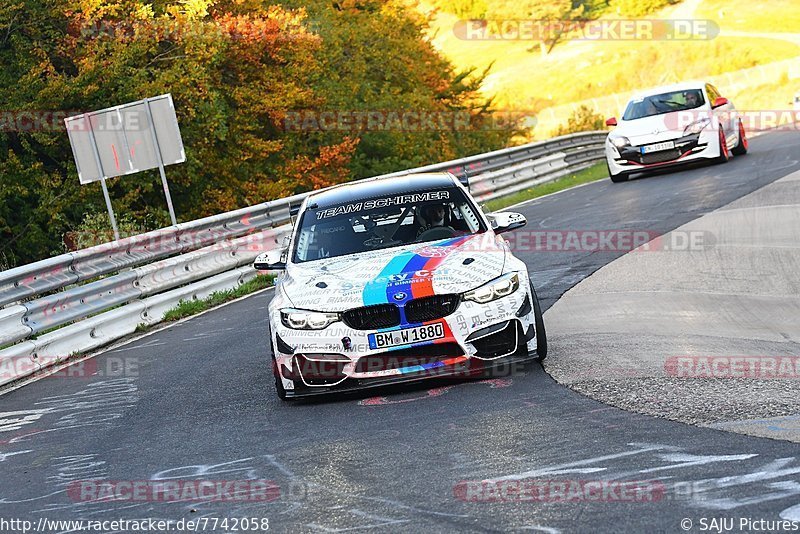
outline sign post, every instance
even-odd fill
[[[106,183],[104,176],[101,176],[101,186],[114,235],[115,242],[120,238],[117,224]],[[91,120],[87,120],[88,131],[92,144],[93,151],[98,168],[102,170],[102,163],[98,154]]]
[[[131,174],[145,170],[158,168],[160,174],[172,225],[178,225],[165,172],[164,166],[185,162],[185,154],[172,98],[170,93],[111,108],[70,117],[65,120],[81,185],[100,181],[116,240],[119,235],[105,179]]]
[[[177,226],[177,223],[168,184],[165,173],[163,160],[161,154],[161,149],[155,151],[156,152],[159,170],[171,220],[173,226]],[[144,101],[147,114],[148,122],[150,125],[154,124],[152,112],[150,105],[150,99],[145,99]],[[151,129],[153,144],[157,147],[159,147],[158,138],[155,127]]]

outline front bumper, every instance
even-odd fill
[[[440,380],[465,380],[477,377],[481,377],[493,372],[504,375],[510,372],[515,366],[535,360],[537,355],[526,350],[519,350],[511,355],[491,361],[485,361],[472,358],[454,365],[417,373],[412,373],[380,378],[347,378],[334,386],[320,387],[309,387],[302,384],[296,385],[294,390],[287,390],[287,399],[312,397],[353,392],[398,385],[412,385],[427,381]]]
[[[512,362],[525,361],[535,356],[534,314],[527,284],[511,295],[486,304],[461,302],[455,312],[443,318],[422,323],[428,325],[443,324],[444,337],[434,341],[381,349],[370,348],[369,335],[376,332],[351,329],[340,321],[321,331],[300,331],[274,325],[275,369],[288,397],[312,396],[441,378],[466,378],[482,374],[490,370],[500,370]],[[404,324],[384,331],[407,328],[415,325]]]
[[[660,168],[664,168],[686,164],[692,161],[704,159],[712,159],[719,156],[719,147],[713,134],[713,130],[708,129],[698,134],[692,134],[672,139],[665,139],[653,140],[652,143],[664,141],[671,141],[675,142],[675,148],[646,154],[641,153],[642,144],[628,146],[618,149],[607,140],[605,144],[605,152],[610,171],[613,175],[630,174]]]

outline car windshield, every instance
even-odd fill
[[[295,239],[292,261],[298,263],[393,247],[413,243],[420,243],[485,232],[486,228],[474,205],[460,189],[452,188],[439,190],[399,194],[395,196],[358,200],[350,203],[333,206],[318,207],[313,203],[303,212]]]
[[[651,95],[640,99],[635,99],[629,102],[623,116],[623,120],[633,120],[661,114],[698,108],[706,102],[700,89],[691,89],[664,93],[655,95]]]

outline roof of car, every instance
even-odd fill
[[[696,90],[702,90],[707,82],[695,80],[696,81],[689,81],[668,85],[642,90],[633,95],[631,99],[636,100],[649,96],[673,91]]]
[[[386,197],[445,188],[452,188],[457,182],[451,174],[444,172],[442,173],[420,173],[388,178],[376,178],[338,185],[312,194],[308,197],[307,205],[314,203],[321,208],[336,206],[356,200]]]

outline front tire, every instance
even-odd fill
[[[537,354],[537,358],[540,362],[545,359],[548,351],[548,347],[545,327],[544,324],[543,315],[537,295],[531,281],[529,282],[532,305],[534,312],[534,323],[537,346],[536,350]]]
[[[728,162],[731,156],[728,148],[724,131],[720,125],[719,132],[719,138],[720,154],[715,162],[722,164]]]
[[[608,175],[613,183],[619,183],[628,181],[628,175],[623,173],[618,174],[616,175],[612,174],[610,167],[610,166],[607,161],[607,163]]]
[[[282,383],[280,372],[277,362],[274,355],[275,351],[272,341],[271,332],[269,324],[267,328],[268,340],[269,358],[271,362],[272,372],[274,377],[276,393],[279,398],[283,401],[287,401],[287,393]]]
[[[282,383],[278,366],[274,356],[271,358],[274,371],[275,387],[277,396],[283,401],[287,401],[287,393]]]
[[[732,153],[737,156],[745,155],[748,151],[749,143],[744,129],[743,124],[740,119],[739,124],[739,135],[738,142],[737,146],[732,149]]]

